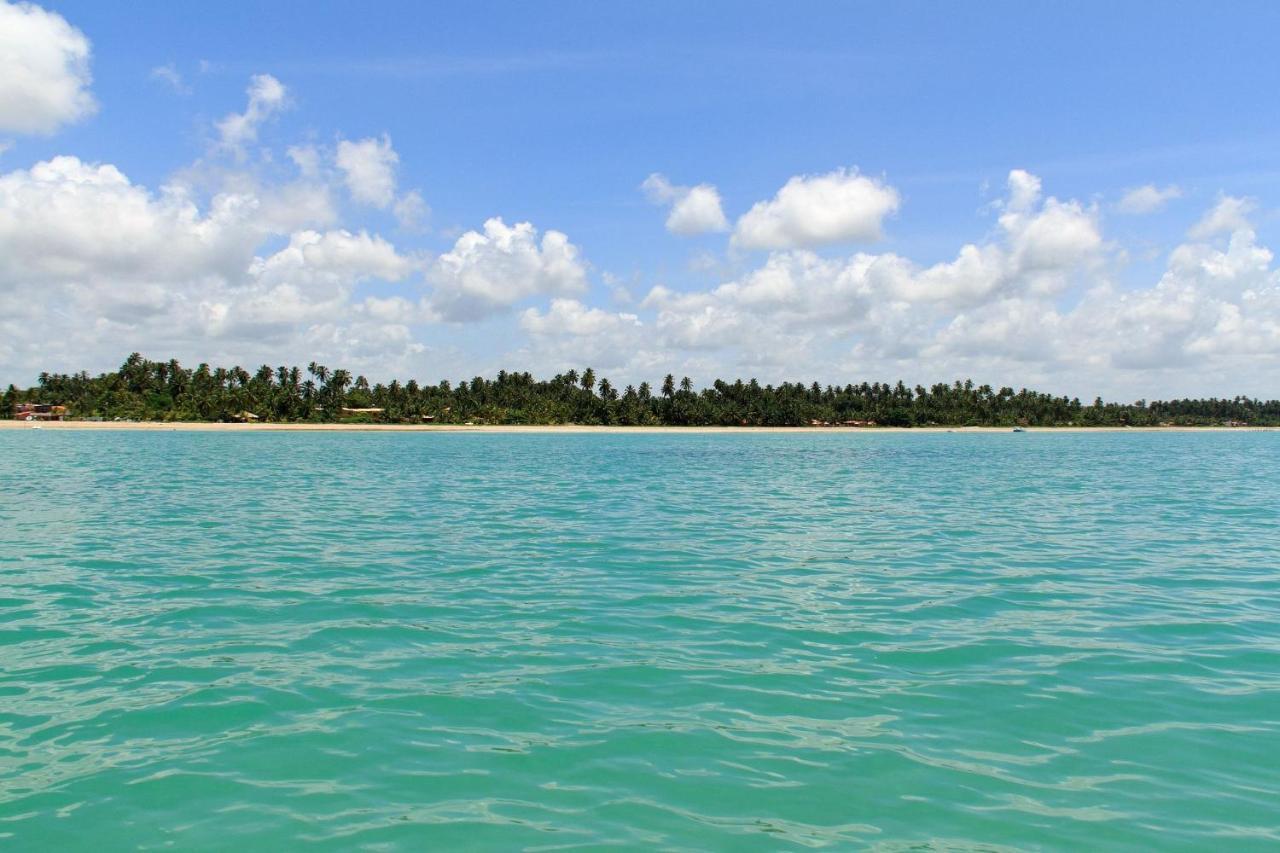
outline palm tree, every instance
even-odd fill
[[[324,386],[329,375],[329,369],[313,361],[308,364],[308,371],[316,380],[319,385]]]
[[[262,411],[282,420],[333,417],[342,405],[378,405],[393,419],[431,413],[450,422],[477,416],[496,422],[555,423],[576,420],[585,423],[749,424],[796,425],[816,419],[867,419],[906,426],[929,423],[989,425],[1027,424],[1144,425],[1165,422],[1192,425],[1235,421],[1280,426],[1280,402],[1241,397],[1106,404],[1101,398],[1086,406],[1079,399],[1004,386],[998,389],[966,380],[909,388],[903,383],[847,383],[843,387],[787,382],[762,387],[757,380],[728,382],[718,379],[699,394],[687,376],[677,385],[672,375],[663,384],[663,398],[653,399],[649,383],[627,387],[621,399],[613,383],[588,371],[581,379],[575,371],[541,383],[527,373],[502,373],[495,383],[481,377],[453,386],[447,381],[421,388],[415,380],[370,386],[358,378],[351,393],[351,373],[310,363],[309,374],[325,378],[322,387],[295,367],[262,368],[251,378],[241,367],[211,369],[207,362],[187,371],[175,360],[157,363],[132,355],[119,369],[93,377],[84,371],[74,374],[40,373],[39,386],[25,390],[10,386],[0,397],[0,402],[59,402],[71,407],[73,416],[99,415],[149,418],[224,419],[241,410]]]
[[[351,382],[351,374],[344,369],[335,369],[330,376],[330,380],[327,389],[334,407],[340,407],[345,401],[345,393],[347,388]]]

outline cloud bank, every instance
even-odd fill
[[[851,168],[795,176],[731,221],[718,188],[709,183],[679,185],[654,172],[640,186],[674,236],[703,235],[694,270],[675,282],[637,271],[625,280],[592,266],[587,248],[557,228],[499,214],[445,234],[410,235],[429,213],[422,191],[401,187],[402,157],[387,134],[350,139],[335,131],[332,144],[280,139],[273,118],[292,103],[285,83],[265,72],[249,78],[243,109],[206,126],[213,143],[189,165],[153,187],[135,182],[124,167],[64,153],[0,172],[0,380],[27,383],[42,370],[106,370],[134,349],[158,357],[246,364],[328,361],[384,378],[396,375],[434,381],[456,368],[469,374],[507,368],[552,372],[590,364],[620,383],[686,373],[703,383],[718,376],[839,382],[900,378],[925,384],[967,375],[992,384],[1029,385],[1059,392],[1137,396],[1275,393],[1268,380],[1280,366],[1280,273],[1254,225],[1262,211],[1257,200],[1225,193],[1209,202],[1171,184],[1130,187],[1105,211],[1131,216],[1188,208],[1184,235],[1165,247],[1163,269],[1141,281],[1128,273],[1129,250],[1107,237],[1100,203],[1055,195],[1039,175],[1013,168],[973,238],[926,260],[877,246],[891,217],[911,215],[896,187]],[[56,13],[0,1],[0,132],[44,134],[89,117],[95,108],[88,71],[89,41]]]

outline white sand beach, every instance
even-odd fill
[[[89,430],[238,432],[253,433],[280,432],[395,432],[624,434],[669,433],[679,434],[746,433],[811,434],[818,433],[867,434],[912,433],[1010,433],[1012,427],[829,427],[637,426],[398,424],[170,422],[142,421],[54,421],[38,422],[0,420],[0,429]],[[1025,433],[1178,432],[1223,432],[1274,431],[1280,427],[1171,426],[1167,427],[1024,427]]]

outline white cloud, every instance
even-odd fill
[[[1188,235],[1194,239],[1201,240],[1225,233],[1249,228],[1248,216],[1254,209],[1256,205],[1251,199],[1228,196],[1222,196],[1214,207],[1209,211],[1189,230]]]
[[[242,154],[244,146],[257,140],[259,126],[287,106],[287,90],[279,80],[269,74],[253,75],[246,91],[248,102],[244,112],[229,114],[217,124],[221,145],[228,150]]]
[[[336,155],[336,164],[343,173],[346,185],[353,199],[362,204],[385,209],[394,202],[396,190],[396,171],[399,161],[399,156],[392,147],[390,140],[385,134],[381,139],[368,138],[355,142],[344,140],[339,142]]]
[[[420,321],[422,317],[421,305],[400,296],[384,297],[367,297],[357,306],[357,310],[380,322],[406,324]]]
[[[328,185],[300,179],[291,183],[265,185],[247,184],[239,188],[239,192],[253,196],[257,202],[259,214],[258,218],[262,227],[272,233],[283,234],[299,229],[331,226],[339,220]]]
[[[1018,271],[1028,273],[1041,271],[1051,274],[1070,269],[1088,255],[1101,247],[1102,242],[1095,214],[1076,201],[1061,202],[1051,196],[1035,214],[1007,213],[1000,218],[1000,225],[1005,229],[1011,245],[1012,259]]]
[[[1257,244],[1254,232],[1245,225],[1232,233],[1225,249],[1202,243],[1186,243],[1172,252],[1167,270],[1154,287],[1127,292],[1104,286],[1089,292],[1071,316],[1072,332],[1111,371],[1135,371],[1148,375],[1148,382],[1161,375],[1218,374],[1225,383],[1273,371],[1280,353],[1280,273],[1271,268],[1273,252]]]
[[[343,229],[328,232],[304,231],[293,233],[287,246],[266,258],[258,258],[250,268],[250,274],[259,283],[272,284],[288,283],[303,286],[313,291],[320,287],[331,287],[368,278],[397,281],[405,277],[413,267],[412,262],[399,254],[391,244],[381,237],[361,231],[356,234]]]
[[[1021,358],[1047,381],[1082,392],[1142,396],[1179,394],[1268,393],[1256,380],[1280,367],[1280,273],[1272,268],[1273,252],[1257,244],[1255,235],[1237,205],[1219,205],[1205,217],[1212,225],[1200,232],[1208,237],[1231,229],[1225,247],[1199,242],[1184,243],[1172,252],[1165,272],[1154,286],[1126,290],[1105,281],[1086,288],[1075,305],[1067,312],[1047,300],[1030,298],[1017,303],[994,303],[957,318],[939,339],[933,354],[940,358],[981,355],[986,365],[1008,364]]]
[[[634,299],[629,286],[629,282],[609,271],[603,271],[601,275],[602,282],[608,290],[612,302],[618,305],[629,305],[633,303]]]
[[[646,364],[652,366],[660,361],[661,356],[649,349],[644,325],[636,314],[611,312],[588,306],[575,299],[555,298],[545,312],[531,307],[520,315],[520,327],[529,336],[530,346],[517,354],[522,364],[529,364],[549,374],[590,364],[600,371],[622,371],[624,376],[640,373]],[[614,373],[613,379],[622,379]]]
[[[385,359],[401,357],[411,345],[402,321],[391,322],[353,302],[357,286],[365,281],[403,282],[420,264],[374,234],[342,230],[285,232],[273,209],[289,186],[221,192],[200,206],[185,187],[171,185],[154,192],[132,182],[115,166],[85,163],[73,157],[60,157],[0,176],[0,363],[12,369],[108,367],[131,349],[205,360],[224,352],[230,360],[266,359],[297,360],[311,345],[329,352],[359,355],[352,347],[339,346],[345,329],[367,357],[373,341],[382,340]],[[284,247],[265,253],[260,248],[284,237]]]
[[[421,227],[430,214],[430,209],[418,191],[414,190],[407,193],[398,198],[392,207],[392,211],[401,227],[407,229],[415,229]]]
[[[54,283],[102,281],[142,282],[184,277],[191,271],[229,271],[246,266],[263,234],[255,221],[257,199],[233,193],[216,197],[203,214],[181,188],[168,188],[157,197],[135,184],[114,166],[89,164],[72,157],[58,157],[0,177],[0,286],[35,281]]]
[[[29,3],[12,3],[0,0],[0,131],[29,134],[48,134],[95,112],[96,104],[89,90],[91,79],[89,68],[91,50],[89,40],[61,16]]]
[[[640,186],[646,197],[652,204],[659,205],[669,204],[680,196],[687,188],[674,186],[663,174],[655,172],[650,174]]]
[[[1049,300],[1098,263],[1104,246],[1094,212],[1075,201],[1041,200],[1039,178],[1017,170],[1009,175],[1009,196],[1003,205],[995,241],[963,246],[954,260],[923,267],[900,255],[859,253],[844,259],[827,259],[805,249],[770,253],[764,265],[707,292],[678,293],[659,286],[651,291],[644,304],[657,313],[656,330],[663,344],[673,349],[727,351],[765,366],[808,362],[815,346],[844,338],[866,359],[920,358],[937,331],[951,320],[988,304]],[[976,312],[952,331],[952,338],[974,327]]]
[[[150,78],[168,85],[175,93],[185,95],[191,94],[191,90],[180,73],[173,64],[154,67],[149,74]]]
[[[690,187],[673,185],[666,177],[659,173],[653,173],[642,183],[641,188],[652,203],[671,206],[665,225],[669,232],[683,236],[692,236],[710,232],[727,231],[729,226],[723,211],[719,192],[713,185],[705,183]]]
[[[357,203],[383,210],[390,209],[403,229],[413,229],[420,227],[431,211],[417,189],[397,196],[397,175],[399,156],[392,146],[390,138],[384,134],[381,138],[368,138],[354,142],[342,139],[337,146],[335,161],[350,195]],[[312,167],[309,158],[300,153],[296,157],[291,148],[291,155],[300,166]],[[304,156],[300,163],[298,156]]]
[[[319,149],[310,145],[301,145],[287,147],[287,155],[297,168],[302,176],[307,179],[318,179],[321,174],[322,157]]]
[[[438,257],[428,269],[427,279],[436,289],[429,303],[437,316],[450,321],[478,320],[503,311],[527,298],[538,295],[562,295],[584,292],[587,286],[586,270],[577,247],[561,232],[548,229],[539,242],[537,230],[528,222],[507,226],[500,217],[485,221],[483,232],[469,231],[459,237],[451,251]]]
[[[682,235],[691,235],[714,231],[727,231],[728,224],[722,211],[719,193],[714,187],[704,184],[690,188],[686,194],[674,203],[665,225],[671,232]]]
[[[939,330],[933,340],[922,347],[921,357],[943,362],[951,358],[981,359],[987,356],[1024,364],[1059,358],[1064,344],[1063,319],[1053,307],[1039,300],[1022,297],[1011,297],[978,306],[956,315]]]
[[[788,242],[744,270],[739,255],[700,269],[718,284],[693,292],[655,285],[643,301],[620,312],[588,304],[587,263],[565,234],[492,218],[434,260],[404,252],[376,233],[343,223],[333,199],[356,173],[368,205],[407,220],[426,215],[420,194],[397,189],[395,151],[384,137],[349,143],[374,162],[365,172],[333,147],[294,146],[287,151],[298,172],[262,161],[251,168],[201,164],[158,189],[135,184],[117,167],[63,156],[0,174],[0,367],[16,381],[45,369],[106,369],[132,350],[190,361],[294,363],[314,358],[383,376],[423,371],[426,347],[414,337],[418,324],[495,319],[493,330],[512,336],[506,364],[548,373],[589,363],[619,382],[659,377],[664,373],[842,381],[900,377],[926,382],[962,377],[1073,393],[1142,396],[1268,392],[1265,379],[1280,368],[1280,273],[1248,221],[1253,201],[1225,196],[1193,227],[1156,282],[1118,284],[1119,248],[1104,240],[1097,206],[1047,194],[1038,176],[1014,169],[989,233],[941,261],[920,262],[893,252],[819,253],[799,244],[798,234],[830,233],[797,213],[816,178],[802,179],[799,194],[780,191],[759,220]],[[428,373],[494,364],[492,337],[474,340],[467,354],[432,352]],[[655,175],[645,190],[675,202],[692,194]],[[619,279],[605,275],[605,289],[629,298]],[[836,183],[866,179],[838,172]]]
[[[255,258],[242,282],[227,294],[232,298],[217,310],[221,318],[220,333],[236,322],[247,330],[275,326],[286,329],[303,322],[322,322],[340,317],[349,310],[348,300],[355,285],[370,278],[394,282],[402,280],[414,267],[410,260],[398,254],[393,246],[378,236],[339,230],[322,233],[307,231],[292,234],[287,246],[271,256]]]
[[[1165,207],[1169,202],[1182,196],[1182,191],[1177,185],[1169,185],[1163,188],[1158,188],[1153,183],[1127,190],[1115,207],[1120,213],[1134,215],[1146,214],[1156,212]]]
[[[853,170],[838,170],[824,175],[792,177],[778,192],[773,199],[756,204],[738,220],[732,238],[733,245],[746,249],[789,249],[855,242],[871,242],[880,239],[883,219],[897,211],[900,201],[898,191],[880,181],[863,176]]]
[[[531,334],[547,337],[558,337],[565,335],[580,337],[592,337],[604,335],[615,335],[643,326],[637,315],[628,313],[614,313],[590,307],[575,299],[557,298],[552,300],[548,310],[544,313],[535,308],[526,309],[521,315],[520,326]]]
[[[927,383],[966,375],[995,384],[1023,385],[1091,396],[1096,393],[1123,399],[1179,394],[1270,393],[1263,379],[1280,367],[1280,279],[1271,250],[1259,245],[1239,200],[1224,199],[1205,217],[1204,240],[1226,233],[1226,241],[1186,243],[1171,253],[1166,271],[1154,285],[1127,289],[1112,282],[1096,210],[1073,200],[1043,199],[1038,177],[1014,171],[992,241],[963,246],[953,260],[925,267],[892,253],[825,258],[804,249],[771,253],[762,265],[708,291],[682,292],[655,286],[643,304],[656,314],[649,345],[663,354],[666,364],[697,361],[717,375],[760,375],[775,381],[783,378],[902,377]]]
[[[1012,212],[1023,212],[1030,209],[1040,198],[1042,183],[1039,177],[1021,169],[1012,169],[1008,176],[1007,183],[1009,191],[1009,196],[1006,202],[1006,208]]]

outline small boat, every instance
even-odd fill
[[[1018,433],[1022,433],[1026,432],[1026,429],[1021,427],[1014,427],[1011,432]]]

